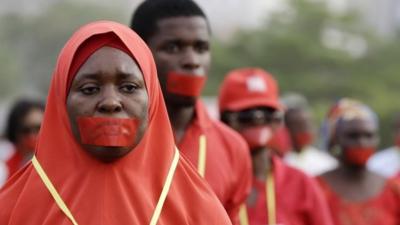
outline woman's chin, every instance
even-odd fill
[[[130,147],[115,147],[101,146],[85,145],[85,150],[87,150],[90,155],[103,162],[112,162],[121,158],[127,155],[134,147],[128,146]]]

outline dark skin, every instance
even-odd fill
[[[313,133],[313,129],[311,113],[303,109],[297,108],[293,109],[289,109],[285,114],[285,120],[286,126],[288,129],[290,137],[292,142],[293,148],[296,152],[300,152],[302,147],[297,143],[295,138],[294,137],[296,133],[305,132],[309,132]]]
[[[27,135],[37,135],[39,131],[41,124],[43,120],[44,113],[42,109],[36,108],[32,108],[23,119],[22,124],[21,130],[18,132],[17,136],[17,140],[16,144],[19,152],[24,156],[25,160],[22,161],[25,162],[31,159],[32,155],[33,155],[34,149],[27,149],[22,143],[22,139]]]
[[[226,118],[226,124],[232,128],[239,132],[246,128],[262,125],[266,125],[270,127],[273,133],[282,125],[283,112],[267,107],[255,107],[251,108],[237,112],[225,112]],[[269,171],[271,168],[271,161],[273,153],[265,147],[261,147],[256,149],[252,149],[251,151],[253,170],[253,174],[257,179],[265,181],[266,179],[266,171]],[[253,205],[257,198],[257,194],[255,189],[252,189],[247,201],[249,205]]]
[[[141,140],[147,127],[148,113],[148,96],[142,72],[136,62],[126,53],[114,48],[108,47],[103,47],[90,56],[77,73],[72,83],[67,100],[67,109],[73,134],[79,144],[81,144],[84,150],[94,157],[105,162],[110,162],[122,157],[129,153]],[[127,118],[136,118],[141,122],[137,132],[135,141],[132,146],[118,147],[110,147],[89,145],[85,145],[81,143],[77,122],[77,118],[81,116],[98,117]]]
[[[350,201],[364,201],[378,195],[383,190],[386,179],[374,173],[369,171],[363,166],[361,167],[352,165],[345,160],[345,159],[342,153],[339,157],[340,164],[338,168],[322,175],[322,178],[329,184],[331,188],[343,198]],[[375,147],[379,144],[378,129],[376,122],[371,118],[362,118],[345,121],[340,121],[338,125],[335,140],[335,142],[342,150],[348,147],[364,146],[365,147]]]
[[[157,22],[157,32],[146,41],[153,54],[157,66],[158,76],[165,100],[169,116],[175,135],[176,140],[179,142],[182,138],[185,132],[195,115],[194,108],[197,98],[193,97],[182,96],[170,93],[166,89],[166,77],[169,72],[174,72],[198,76],[206,76],[209,71],[211,59],[210,46],[210,36],[208,24],[204,17],[197,16],[192,16],[188,17],[175,17],[162,19]]]

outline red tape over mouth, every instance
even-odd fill
[[[132,146],[135,141],[136,135],[139,125],[139,120],[135,119],[116,118],[102,117],[79,117],[77,121],[82,144],[99,146],[114,147],[125,147]]]
[[[192,97],[199,97],[205,84],[206,78],[206,76],[201,76],[190,74],[184,74],[172,72],[167,74],[167,91],[174,94]]]

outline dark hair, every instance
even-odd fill
[[[206,21],[210,30],[210,27],[207,18],[203,11],[194,1],[190,0],[146,0],[140,4],[134,13],[131,20],[130,26],[146,43],[150,37],[156,33],[158,21],[166,18],[177,17],[186,16],[184,17],[194,16],[198,16],[203,17]]]
[[[26,99],[19,99],[13,106],[10,111],[6,125],[5,136],[8,140],[15,144],[16,142],[18,132],[20,131],[23,125],[23,123],[22,125],[24,119],[32,109],[37,109],[45,111],[44,110],[44,103],[43,103],[39,101]]]

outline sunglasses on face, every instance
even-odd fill
[[[259,123],[268,124],[278,123],[282,122],[283,118],[283,115],[279,111],[271,109],[266,108],[262,108],[260,109],[256,109],[246,110],[238,112],[231,112],[226,116],[231,120],[235,120],[239,122],[240,123],[246,124],[255,122]]]

